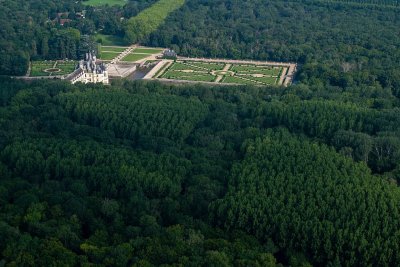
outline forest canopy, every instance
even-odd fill
[[[304,266],[308,264],[337,266],[372,265],[395,265],[400,262],[399,208],[400,154],[399,126],[395,114],[397,109],[374,109],[363,103],[373,99],[353,93],[345,100],[339,100],[340,91],[325,91],[325,97],[302,86],[292,86],[291,90],[248,86],[211,88],[199,85],[172,86],[151,82],[116,81],[112,86],[90,85],[72,85],[55,81],[39,81],[30,83],[2,78],[1,82],[0,159],[0,219],[1,235],[0,250],[5,263],[19,265],[40,265],[47,261],[58,265],[97,264],[101,266],[116,265],[150,266],[181,264],[187,266],[271,266],[281,265]]]
[[[394,1],[328,1],[318,0],[284,1],[190,0],[168,1],[160,0],[130,1],[120,6],[83,6],[81,2],[42,0],[4,0],[0,12],[0,204],[0,266],[293,266],[400,266],[400,62],[400,13]],[[268,86],[234,86],[212,87],[206,84],[164,84],[156,82],[114,79],[110,86],[95,84],[72,84],[54,79],[25,81],[7,76],[24,75],[32,60],[78,59],[103,36],[154,46],[171,48],[183,56],[258,60],[291,61],[298,63],[298,71],[293,84],[288,87]]]

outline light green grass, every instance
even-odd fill
[[[227,75],[223,77],[224,78],[218,82],[225,83],[230,83],[248,85],[272,85],[276,84],[281,74],[282,68],[262,65],[240,64],[233,64],[229,71],[233,72],[234,76]],[[224,68],[225,63],[182,61],[180,61],[173,63],[167,70],[163,70],[159,72],[161,74],[157,77],[168,79],[211,82],[215,82],[218,76],[210,74],[210,71],[216,71],[216,74]],[[254,74],[265,75],[262,77],[253,77]],[[190,70],[194,72],[184,72],[184,70]]]
[[[277,78],[275,77],[260,77],[256,78],[254,77],[249,78],[254,81],[261,82],[264,84],[268,85],[272,85],[276,84]]]
[[[187,77],[201,75],[211,75],[206,72],[196,72],[188,73],[179,71],[169,70],[162,76],[167,77],[171,76],[176,78],[179,77]]]
[[[246,84],[255,85],[257,84],[256,82],[242,79],[239,78],[234,76],[227,76],[220,82],[225,83],[230,83],[241,84],[248,85]]]
[[[195,81],[199,81],[210,82],[214,81],[216,77],[212,75],[204,73],[205,74],[199,73],[193,74],[195,73],[186,73],[170,71],[168,71],[165,73],[159,78],[172,79],[180,80]]]
[[[77,63],[78,62],[70,61],[58,61],[56,67],[57,68],[61,69],[61,71],[56,73],[56,75],[63,75],[71,73],[76,69]],[[55,75],[54,73],[53,75]]]
[[[171,67],[171,69],[176,70],[186,70],[203,71],[207,71],[203,69],[204,68],[193,66],[195,65],[191,65],[180,62],[175,62]]]
[[[225,64],[221,63],[216,63],[200,62],[190,61],[186,63],[200,67],[205,68],[209,70],[222,70],[224,68]]]
[[[100,55],[100,59],[105,60],[111,60],[118,56],[120,54],[117,52],[102,52]]]
[[[156,54],[160,53],[165,49],[149,48],[137,48],[133,51],[136,53],[154,54]]]
[[[245,65],[244,65],[233,65],[231,68],[231,70],[240,74],[261,74],[274,76],[278,76],[280,73],[282,69],[282,67],[277,68],[268,66]]]
[[[56,61],[33,61],[31,64],[31,69],[30,76],[32,77],[45,76],[49,76],[50,73],[45,72],[44,70],[51,68],[52,68],[55,62]]]
[[[122,59],[122,61],[133,62],[135,62],[148,57],[151,55],[147,54],[136,54],[133,53],[129,54]]]
[[[128,47],[117,47],[111,46],[113,47],[107,46],[101,46],[101,52],[121,52],[125,51]]]
[[[126,45],[122,37],[111,35],[106,35],[98,33],[94,36],[97,42],[100,43],[105,46],[122,46]]]
[[[52,73],[46,72],[44,71],[47,69],[52,69],[56,61],[34,61],[32,62],[31,63],[31,71],[30,76],[33,77],[46,76],[53,75],[51,76],[59,75],[63,75],[71,73],[75,70],[77,62],[73,61],[57,61],[57,65],[53,68],[59,69],[62,71]]]
[[[116,5],[122,6],[126,4],[128,2],[125,0],[89,0],[87,1],[83,1],[82,4],[92,6],[98,6],[105,5],[107,4],[111,6]]]

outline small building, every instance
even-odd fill
[[[59,19],[59,23],[62,27],[63,26],[67,23],[69,23],[73,20],[69,19]]]
[[[163,57],[169,59],[175,59],[177,58],[177,54],[174,50],[170,49],[166,49],[163,53]]]
[[[86,53],[85,60],[81,60],[76,70],[70,75],[66,79],[71,81],[72,85],[77,82],[88,83],[98,83],[109,84],[109,77],[107,67],[104,63],[98,61],[94,53]]]

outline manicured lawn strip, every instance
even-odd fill
[[[170,69],[164,75],[166,76],[181,77],[181,76],[186,77],[201,75],[211,75],[206,72],[198,72],[188,73],[179,71],[175,71]],[[213,76],[212,74],[211,76]]]
[[[252,77],[249,79],[256,81],[264,83],[268,85],[272,85],[276,84],[277,78],[275,77],[260,77],[258,78]]]
[[[178,79],[182,80],[195,81],[212,82],[215,80],[215,76],[211,75],[192,75],[194,76],[181,77]]]
[[[150,48],[137,48],[132,52],[137,53],[153,54],[157,54],[162,52],[163,50],[164,49]]]
[[[163,65],[156,73],[152,78],[161,78],[161,76],[165,74],[166,70],[171,66],[168,66],[168,63],[167,63]]]
[[[231,70],[242,74],[250,73],[255,74],[261,74],[274,76],[278,76],[281,71],[282,68],[280,67],[278,68],[266,66],[246,65],[235,65],[233,66],[232,66]]]
[[[261,69],[256,69],[249,71],[237,71],[238,74],[244,74],[242,75],[251,74],[261,74],[271,76],[279,76],[281,72],[281,69],[273,69],[259,68]]]
[[[170,70],[169,70],[164,73],[164,74],[159,77],[162,78],[169,79],[184,80],[201,81],[205,81],[209,82],[214,81],[216,77],[213,75],[212,75],[205,73],[198,73],[200,72],[194,73],[186,73],[178,71]]]
[[[111,60],[118,56],[120,54],[116,52],[102,52],[100,55],[100,59],[105,60]]]
[[[44,72],[44,70],[51,68],[53,68],[55,61],[33,61],[31,64],[31,71],[30,75],[31,77],[44,76],[49,76],[50,73]]]
[[[150,56],[149,54],[136,54],[132,53],[130,54],[129,54],[122,59],[122,61],[133,62],[146,58]]]
[[[52,74],[54,75],[63,75],[71,73],[75,70],[77,63],[78,62],[57,62],[56,68],[62,69],[60,70],[62,71],[55,73]]]
[[[233,76],[227,76],[220,82],[225,83],[230,83],[243,84],[247,84],[256,85],[257,83],[252,81],[241,79],[237,77]]]
[[[219,63],[214,63],[202,62],[190,61],[192,62],[187,62],[193,65],[198,66],[203,68],[207,68],[209,70],[222,70],[224,68],[225,64]]]
[[[101,52],[120,52],[120,53],[126,50],[129,47],[119,47],[101,46]]]
[[[122,6],[126,4],[128,2],[125,0],[89,0],[87,1],[82,1],[82,4],[92,6],[98,6],[105,5],[107,4],[111,6],[116,5]]]
[[[203,70],[203,69],[188,65],[181,62],[174,62],[172,66],[171,67],[172,70],[193,70],[197,71],[199,70]]]

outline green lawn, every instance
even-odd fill
[[[179,77],[188,77],[200,75],[211,75],[206,72],[196,72],[188,73],[180,71],[170,70],[169,70],[162,76],[169,77],[167,76],[172,76],[176,78]]]
[[[125,0],[90,0],[86,1],[82,1],[82,4],[87,5],[93,6],[97,6],[106,5],[107,4],[111,6],[116,5],[122,6],[126,4],[128,2]]]
[[[77,63],[78,62],[72,61],[58,61],[56,67],[57,68],[61,69],[61,71],[56,73],[56,75],[63,75],[71,73],[76,69]]]
[[[154,54],[156,54],[160,53],[165,49],[149,48],[137,48],[133,51],[136,53]]]
[[[204,74],[188,74],[180,72],[168,71],[165,74],[160,77],[160,78],[171,79],[181,80],[194,81],[199,81],[210,82],[214,81],[216,77],[212,75],[204,73]]]
[[[233,64],[229,71],[233,71],[236,75],[232,76],[226,75],[220,82],[225,83],[260,85],[274,85],[277,81],[282,69],[281,67],[276,67],[261,65],[260,66],[247,64],[239,65],[241,64]],[[217,76],[209,74],[210,70],[220,71],[225,67],[225,63],[182,61],[174,62],[174,63],[165,71],[161,71],[160,78],[182,80],[184,80],[214,82],[216,80]],[[263,77],[253,77],[254,74],[259,74],[266,75]],[[184,72],[184,70],[190,70],[194,72]]]
[[[237,72],[240,74],[261,74],[274,76],[278,76],[280,73],[282,69],[281,67],[276,68],[274,67],[266,66],[246,65],[233,65],[231,68],[232,71]]]
[[[33,77],[44,76],[48,76],[51,74],[52,76],[57,75],[63,75],[71,73],[75,70],[77,62],[73,61],[57,61],[57,65],[53,68],[59,69],[62,71],[52,73],[46,72],[44,71],[47,69],[52,69],[56,61],[34,61],[32,62],[31,63],[31,71],[30,76]]]
[[[122,61],[133,62],[146,58],[150,56],[150,54],[136,54],[132,53],[128,55],[123,58]]]
[[[32,62],[31,63],[31,71],[30,75],[31,77],[44,76],[48,76],[50,73],[43,71],[50,68],[53,68],[55,61],[34,61]]]
[[[258,84],[252,81],[241,79],[237,77],[233,76],[227,76],[220,82],[225,83],[229,83],[244,84],[246,85],[247,84],[255,85]]]
[[[275,77],[262,77],[254,78],[256,77],[252,77],[249,79],[256,81],[261,82],[267,85],[272,85],[276,84],[277,78]]]
[[[221,63],[214,63],[200,62],[190,61],[186,63],[203,68],[205,68],[209,70],[222,70],[224,68],[225,64]]]
[[[111,35],[106,35],[98,33],[95,36],[95,40],[105,46],[122,46],[127,45],[124,41],[122,37]]]
[[[101,46],[101,52],[121,52],[125,51],[128,47],[124,47],[112,46]]]
[[[203,68],[192,65],[187,64],[180,62],[175,62],[171,67],[171,69],[176,70],[187,70],[202,71],[206,71]]]
[[[111,60],[118,56],[121,53],[115,52],[102,52],[100,55],[100,59],[105,60]]]

